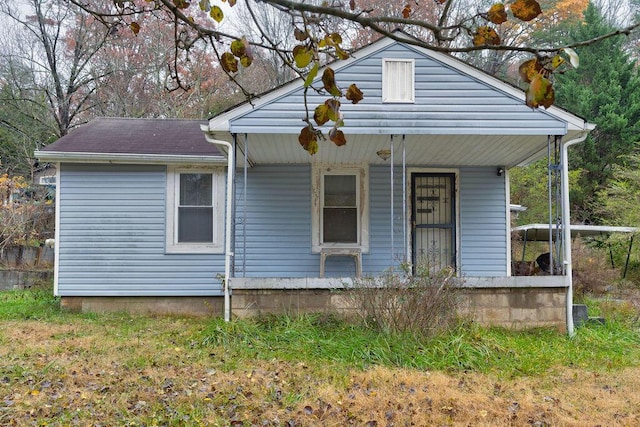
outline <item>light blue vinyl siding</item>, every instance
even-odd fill
[[[319,277],[319,255],[311,253],[311,172],[310,165],[277,166],[271,165],[257,165],[249,170],[246,192],[247,205],[245,213],[242,174],[238,175],[236,189],[236,238],[235,277]],[[244,239],[245,229],[247,237]]]
[[[59,290],[60,296],[178,296],[221,295],[221,285],[216,275],[224,272],[224,255],[165,254],[165,224],[166,170],[161,166],[140,166],[72,165],[62,164],[61,170]],[[236,197],[236,277],[319,277],[319,255],[311,252],[311,165],[302,165],[259,165],[249,169],[245,213],[242,169],[238,173]],[[460,171],[460,233],[462,274],[466,276],[498,276],[506,274],[506,207],[504,178],[496,177],[494,168],[465,168]],[[364,274],[376,275],[403,260],[404,248],[402,226],[402,172],[400,167],[394,168],[394,225],[393,254],[391,244],[390,171],[388,166],[371,166],[369,170],[370,206],[369,213],[370,252],[362,255]],[[353,260],[346,257],[329,257],[326,264],[326,277],[351,277],[355,273]]]
[[[311,219],[312,212],[311,165],[257,165],[249,170],[247,188],[247,207],[245,215],[243,205],[244,199],[242,174],[238,174],[236,198],[236,277],[319,277],[319,254],[311,252]],[[369,171],[370,185],[370,253],[362,255],[364,274],[378,274],[391,265],[389,190],[389,169],[384,167],[371,167]],[[328,257],[326,261],[326,277],[352,277],[355,273],[354,261],[348,257]],[[397,227],[395,249],[401,253],[402,243],[401,179],[397,179],[395,189]],[[247,233],[246,246],[243,233]],[[402,259],[399,254],[395,259]],[[397,174],[401,173],[397,167]]]
[[[221,285],[216,275],[224,272],[224,255],[165,254],[166,170],[165,166],[144,166],[82,165],[62,164],[60,170],[60,216],[58,292],[62,296],[178,296],[221,295]]]
[[[394,207],[393,216],[394,220],[393,235],[393,243],[391,237],[391,172],[389,166],[371,166],[369,171],[370,181],[370,253],[363,258],[363,270],[372,275],[377,275],[392,267],[396,267],[404,261],[404,254],[402,208],[402,171],[400,167],[394,167]]]
[[[248,170],[247,193],[247,209],[245,215],[242,172],[238,173],[236,199],[236,277],[319,277],[319,255],[311,252],[311,165],[258,165]],[[465,168],[460,171],[459,185],[460,189],[460,269],[463,276],[506,276],[507,255],[506,244],[506,206],[504,177],[497,177],[494,168]],[[362,255],[364,274],[377,275],[393,265],[398,266],[404,258],[402,195],[402,171],[400,167],[394,167],[394,225],[393,254],[391,245],[390,170],[388,166],[370,166],[369,173],[370,207],[370,252]],[[347,257],[328,257],[326,264],[326,277],[351,277],[355,273],[353,261]],[[246,229],[246,244],[243,234]]]
[[[381,49],[336,71],[336,79],[343,90],[355,82],[363,92],[365,97],[357,106],[345,101],[342,107],[345,123],[344,131],[348,134],[471,134],[521,135],[526,134],[551,135],[561,135],[567,132],[566,124],[552,117],[541,109],[533,110],[526,106],[524,102],[477,79],[423,54],[414,48],[396,43]],[[291,92],[232,121],[231,133],[299,133],[304,106],[302,83],[293,83]],[[415,59],[415,103],[382,103],[382,58]],[[309,105],[313,106],[324,102],[326,98],[309,91]]]
[[[461,170],[460,183],[460,223],[461,267],[464,275],[480,277],[493,276],[507,276],[507,226],[505,177],[496,175],[495,168],[466,168]]]

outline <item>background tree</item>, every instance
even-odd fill
[[[609,223],[613,225],[626,226],[640,226],[640,209],[638,209],[640,201],[640,146],[636,145],[635,152],[625,157],[624,165],[618,164],[613,166],[614,178],[608,183],[607,187],[602,190],[599,195],[602,201],[600,213],[607,218]]]
[[[212,49],[203,43],[194,45],[177,62],[174,48],[175,23],[160,12],[140,16],[141,28],[136,32],[120,26],[107,27],[71,3],[48,0],[29,0],[22,2],[0,1],[0,97],[0,171],[29,176],[35,163],[34,151],[64,135],[76,126],[96,116],[204,118],[245,99],[245,95],[222,69]],[[265,82],[255,70],[236,77],[247,87],[262,91],[265,87],[251,84]],[[177,77],[190,83],[188,90],[176,84]]]
[[[297,75],[303,76],[305,92],[313,91],[327,95],[325,103],[306,110],[305,124],[299,136],[300,144],[312,154],[317,150],[317,139],[325,136],[319,127],[330,121],[333,125],[327,136],[339,146],[347,142],[339,128],[343,124],[340,118],[340,103],[347,101],[357,104],[363,95],[355,85],[343,89],[337,85],[330,67],[325,70],[321,84],[314,83],[320,65],[325,63],[326,58],[347,59],[353,46],[349,41],[355,25],[387,37],[436,51],[452,53],[466,53],[480,51],[507,51],[530,55],[520,71],[527,91],[527,104],[535,108],[540,106],[549,107],[555,101],[552,74],[578,62],[572,48],[591,44],[597,40],[586,40],[564,45],[558,42],[536,46],[529,44],[521,36],[505,42],[501,39],[498,31],[501,25],[533,21],[541,15],[543,9],[537,0],[514,0],[507,3],[480,4],[447,0],[435,0],[430,10],[418,7],[421,2],[407,2],[403,6],[383,8],[381,14],[365,0],[351,0],[347,2],[322,2],[291,0],[257,0],[261,7],[274,9],[287,15],[293,38],[290,43],[281,43],[278,38],[271,39],[259,20],[252,16],[257,32],[251,33],[235,26],[226,32],[220,24],[226,20],[222,0],[202,0],[197,3],[183,0],[127,1],[115,1],[110,8],[95,8],[81,0],[69,0],[104,22],[108,28],[126,25],[136,34],[142,29],[138,18],[146,14],[161,14],[175,23],[174,42],[184,56],[202,40],[214,49],[224,71],[235,81],[241,70],[252,65],[259,49],[264,49],[277,55]],[[614,32],[628,34],[640,24],[635,23]],[[390,30],[400,26],[415,38],[407,40],[405,35]],[[184,81],[179,74],[175,74],[176,81],[182,85]],[[250,98],[252,93],[240,85],[245,95]],[[234,7],[236,0],[227,3]],[[612,34],[605,34],[600,38],[607,38]],[[467,7],[455,8],[460,3]]]
[[[582,66],[558,76],[557,103],[598,126],[585,141],[572,150],[571,167],[583,170],[576,190],[572,195],[573,210],[576,221],[600,223],[604,219],[598,214],[603,201],[598,195],[613,176],[614,165],[624,164],[625,156],[632,152],[640,136],[640,79],[635,63],[627,52],[624,38],[615,37],[578,49]],[[585,12],[583,24],[572,26],[569,31],[569,37],[573,40],[593,38],[611,31],[612,25],[606,22],[600,9],[591,2]]]
[[[191,49],[183,62],[175,64],[171,43],[173,39],[173,27],[171,23],[148,16],[143,18],[143,24],[137,34],[122,28],[113,28],[111,38],[92,59],[95,69],[105,70],[100,86],[95,90],[93,114],[102,116],[143,117],[205,118],[218,109],[226,107],[228,103],[243,99],[233,95],[237,89],[228,80],[227,76],[217,64],[217,60],[210,50],[205,50],[206,46],[197,46]],[[188,88],[177,87],[174,78],[176,74],[190,83]]]
[[[45,94],[46,106],[57,126],[55,133],[59,136],[65,135],[82,114],[92,106],[91,97],[104,74],[98,70],[93,69],[91,60],[106,42],[109,36],[109,30],[98,24],[93,17],[80,13],[78,8],[63,3],[47,0],[31,0],[27,3],[18,3],[1,0],[0,11],[15,32],[12,39],[21,41],[2,48],[2,60],[21,68],[28,73],[27,87],[19,88]],[[17,99],[2,99],[5,104],[16,103]],[[14,80],[9,84],[20,84],[23,82]]]
[[[4,24],[0,48],[0,120],[4,167],[27,175],[34,163],[33,151],[67,133],[75,124],[80,123],[93,105],[93,95],[103,73],[92,68],[91,60],[108,39],[108,30],[98,23],[93,17],[80,13],[78,8],[59,2],[44,0],[33,0],[23,3],[0,0],[0,13]]]
[[[247,0],[236,7],[232,21],[225,23],[225,28],[243,28],[247,38],[258,40],[262,39],[269,40],[270,44],[281,46],[290,50],[294,47],[292,40],[295,40],[288,15],[277,9],[265,7],[252,0]],[[265,86],[259,87],[251,87],[249,91],[259,93],[291,81],[296,76],[287,65],[287,58],[281,54],[281,51],[272,49],[263,49],[254,51],[254,60],[250,68],[239,71],[245,73],[250,69],[257,69],[258,75],[263,76],[258,80]],[[259,22],[259,25],[254,25],[253,22]]]
[[[634,151],[635,143],[639,137],[640,104],[639,99],[638,72],[635,66],[633,38],[615,37],[577,49],[581,63],[579,68],[557,76],[557,103],[598,126],[586,141],[570,150],[571,183],[572,222],[606,224],[611,222],[608,211],[602,207],[607,204],[607,195],[603,190],[628,161],[625,155]],[[519,222],[548,222],[548,214],[545,197],[540,197],[543,185],[546,189],[547,176],[546,161],[524,168],[512,170],[512,201],[527,206],[528,211],[520,215]],[[548,32],[572,40],[593,38],[610,31],[614,26],[606,21],[605,16],[617,16],[607,8],[621,8],[620,4],[613,2],[598,6],[592,2],[585,11],[584,18],[579,22],[561,21],[557,27],[549,27]]]
[[[524,167],[517,167],[510,170],[510,176],[511,203],[519,204],[527,208],[527,210],[519,213],[515,225],[522,225],[536,223],[549,223],[548,187],[548,160],[544,158]],[[577,169],[569,169],[569,185],[571,189],[578,187],[578,183],[584,171]]]
[[[638,207],[640,203],[640,146],[636,146],[633,153],[625,157],[624,165],[620,164],[613,165],[613,177],[604,189],[599,192],[598,197],[600,201],[598,214],[610,225],[640,227],[640,211]],[[612,253],[618,265],[627,265],[629,235],[613,234],[607,240],[609,247],[613,248]],[[632,253],[626,271],[626,278],[640,284],[640,262],[638,258],[638,245],[632,245]],[[637,232],[634,239],[638,239]]]
[[[31,177],[34,162],[33,151],[53,141],[57,138],[54,132],[55,125],[48,115],[48,111],[41,107],[46,104],[43,93],[21,93],[20,87],[6,83],[0,83],[0,99],[12,99],[17,101],[10,103],[0,102],[0,174],[18,175],[26,177]],[[38,102],[30,102],[35,98]]]
[[[382,18],[392,16],[402,17],[404,12],[408,16],[415,20],[421,20],[427,22],[436,22],[443,12],[445,6],[439,2],[420,2],[410,3],[396,2],[385,0],[372,0],[366,3],[370,16]],[[364,27],[360,25],[353,25],[353,31],[354,35],[350,38],[350,45],[356,48],[368,45],[383,36],[379,32],[368,27]],[[424,38],[433,40],[432,35],[427,31],[419,27],[413,27],[408,25],[404,25],[400,22],[384,22],[384,20],[379,24],[385,31],[390,32],[399,29],[416,38]],[[451,6],[455,9],[449,12],[449,16],[458,14],[461,5],[463,8],[465,2],[459,2]]]

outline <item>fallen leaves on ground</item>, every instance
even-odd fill
[[[197,330],[206,321],[195,319],[159,318],[125,332],[118,326],[109,326],[80,319],[64,324],[30,321],[0,322],[0,425],[165,425],[310,426],[499,425],[635,425],[640,423],[640,397],[636,392],[640,386],[640,367],[599,373],[563,368],[539,378],[525,377],[510,379],[470,372],[448,373],[374,367],[363,371],[325,362],[269,360],[237,360],[223,348],[203,347],[193,340]]]

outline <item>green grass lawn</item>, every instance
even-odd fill
[[[203,347],[223,347],[234,354],[233,361],[276,358],[292,361],[324,361],[362,369],[375,365],[416,369],[455,370],[471,370],[481,372],[495,372],[505,376],[538,375],[555,366],[580,367],[591,370],[635,366],[640,363],[640,336],[636,313],[623,304],[616,306],[605,304],[605,325],[593,323],[576,329],[575,335],[571,338],[552,329],[533,329],[525,331],[513,331],[501,328],[484,328],[471,323],[462,323],[450,331],[429,339],[382,333],[329,316],[322,315],[286,316],[271,316],[259,319],[241,320],[226,323],[220,319],[192,319],[198,330],[193,332],[192,341]],[[29,290],[0,293],[0,320],[15,320],[30,319],[56,323],[68,321],[99,323],[119,326],[125,336],[128,329],[141,329],[151,321],[149,317],[120,314],[75,314],[63,312],[48,286]],[[593,311],[601,312],[602,308],[594,301],[590,301]]]
[[[401,420],[420,423],[500,424],[514,415],[507,402],[516,399],[520,402],[520,423],[525,410],[531,419],[541,416],[540,407],[548,405],[545,421],[560,424],[583,417],[605,421],[630,405],[640,410],[640,402],[629,402],[624,390],[638,387],[640,368],[640,337],[636,312],[627,305],[590,302],[594,310],[607,317],[605,325],[591,324],[576,329],[573,338],[550,329],[519,331],[480,327],[471,323],[461,323],[450,331],[431,338],[385,334],[325,315],[283,316],[225,322],[220,319],[137,316],[122,314],[78,314],[63,312],[49,287],[0,293],[0,425],[16,419],[15,425],[95,425],[94,417],[100,415],[102,425],[230,425],[283,425],[291,419],[294,425],[362,425],[374,419],[382,426],[391,411]],[[620,389],[620,393],[606,400],[613,408],[580,409],[582,405],[594,405],[580,394]],[[431,409],[417,412],[408,402],[425,408],[427,400]],[[555,397],[566,392],[577,397]]]

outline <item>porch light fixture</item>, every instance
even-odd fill
[[[391,150],[389,149],[380,149],[382,150],[378,150],[376,153],[380,159],[381,158],[383,161],[387,161],[390,158],[391,154]]]
[[[497,176],[502,176],[504,172],[504,168],[500,167],[498,167],[496,172]]]

